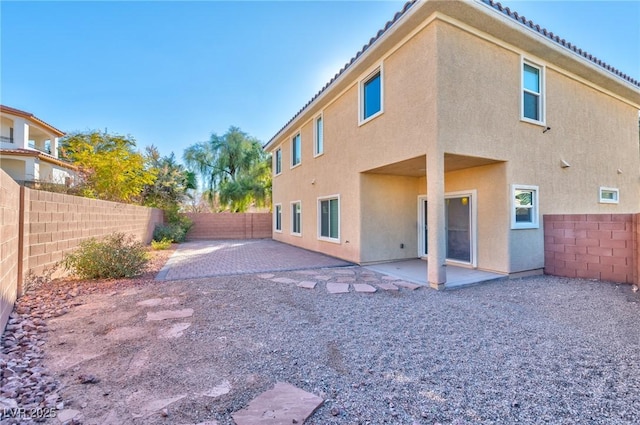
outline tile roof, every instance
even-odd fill
[[[31,113],[14,108],[3,105],[0,105],[0,112],[6,112],[6,113],[23,117],[29,119],[42,125],[46,128],[53,132],[58,136],[64,136],[65,133],[53,126],[40,119]]]
[[[561,38],[557,35],[543,28],[507,7],[503,7],[501,3],[490,0],[475,0],[486,4],[498,11],[503,13],[508,17],[523,25],[532,29],[557,44],[582,56],[588,60],[628,82],[640,88],[640,81],[636,80],[598,59],[592,55]],[[331,80],[327,83],[268,141],[263,147],[267,146],[314,101],[326,90],[367,50],[400,19],[418,0],[411,0],[404,4],[403,8],[394,15],[393,19],[387,22],[383,28],[379,30],[375,36],[371,38],[367,44],[359,51],[335,74]]]
[[[578,54],[588,60],[619,77],[635,86],[640,87],[640,81],[629,76],[585,51],[555,34],[527,19],[523,15],[519,15],[516,11],[512,10],[508,7],[503,7],[501,3],[490,0],[479,0],[523,25],[532,29],[543,36],[561,46]]]
[[[29,156],[36,157],[47,162],[54,163],[68,169],[77,170],[78,167],[67,161],[62,159],[38,150],[31,149],[17,148],[14,149],[0,148],[0,154],[4,155],[8,155]]]

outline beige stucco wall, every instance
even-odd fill
[[[552,129],[543,134],[544,127],[520,121],[520,79],[521,55],[445,23],[438,25],[438,48],[442,53],[438,62],[439,84],[438,99],[439,135],[445,142],[447,152],[507,160],[507,178],[502,190],[510,201],[510,184],[534,185],[539,187],[540,214],[597,213],[627,213],[640,211],[640,185],[638,179],[640,156],[638,151],[637,110],[615,98],[553,69],[553,65],[546,67],[546,125]],[[507,231],[510,250],[509,273],[539,268],[544,265],[542,219],[539,229],[510,230],[508,210],[502,232]],[[600,186],[620,188],[620,203],[616,205],[598,203]],[[529,55],[524,55],[540,65],[550,65]],[[572,167],[561,168],[561,160],[567,161]],[[470,102],[469,99],[484,99],[484,102]],[[457,52],[450,56],[443,52]]]
[[[478,37],[470,32],[436,19],[396,50],[384,53],[384,59],[375,61],[367,57],[368,64],[339,96],[329,97],[311,107],[312,113],[300,127],[302,136],[302,165],[290,170],[290,140],[296,129],[282,135],[271,147],[282,146],[283,174],[274,178],[274,204],[281,203],[283,208],[283,233],[274,232],[275,239],[357,262],[370,262],[417,256],[417,196],[426,193],[426,178],[372,174],[366,172],[378,167],[425,155],[429,145],[440,142],[446,153],[491,159],[499,163],[445,173],[445,191],[477,190],[478,220],[478,268],[510,273],[542,268],[544,263],[542,215],[566,213],[626,213],[640,211],[640,156],[638,150],[637,109],[612,95],[555,69],[553,65],[528,54],[524,56],[546,67],[546,124],[552,129],[543,134],[544,127],[520,121],[521,53],[517,47]],[[358,125],[358,81],[381,63],[383,67],[384,113],[364,125]],[[511,229],[511,184],[535,185],[539,187],[539,229]],[[317,241],[317,196],[341,195],[341,242],[336,244]],[[313,159],[313,131],[311,119],[321,111],[324,115],[325,135],[325,154]],[[302,200],[303,226],[302,238],[290,235],[290,202],[294,200]],[[617,205],[598,204],[599,186],[619,187],[621,202]],[[571,168],[560,168],[561,160],[569,161]]]
[[[283,204],[283,233],[274,232],[274,239],[325,253],[356,262],[381,261],[384,256],[381,250],[390,248],[386,243],[382,245],[375,243],[378,237],[371,235],[364,236],[371,222],[372,205],[378,210],[385,207],[385,193],[412,201],[410,211],[401,213],[404,219],[396,224],[395,230],[402,226],[402,235],[398,235],[392,258],[415,258],[417,254],[416,242],[417,192],[415,178],[384,179],[366,175],[361,176],[361,172],[387,164],[411,158],[426,152],[426,145],[434,133],[426,130],[435,127],[435,54],[434,33],[428,29],[410,41],[411,50],[398,50],[383,62],[384,97],[384,114],[360,127],[358,120],[358,85],[355,81],[343,95],[322,109],[324,126],[324,155],[313,158],[313,121],[308,121],[300,128],[302,139],[302,164],[290,170],[291,139],[298,130],[291,132],[281,140],[283,173],[274,177],[273,202]],[[317,198],[330,195],[340,195],[341,217],[340,244],[317,240]],[[302,237],[291,235],[291,201],[302,200]],[[413,82],[413,91],[402,88],[417,75],[423,80]],[[412,180],[410,192],[406,187],[395,187],[393,181],[402,186]],[[419,57],[411,56],[413,48],[424,52]],[[372,181],[381,183],[381,188],[371,188]],[[370,183],[368,187],[362,190],[360,184]],[[371,69],[366,69],[361,77],[367,76]],[[399,248],[400,243],[406,244],[404,249]],[[375,191],[375,196],[364,195]],[[405,224],[405,218],[412,221]]]
[[[417,246],[418,242],[418,209],[419,179],[414,177],[372,174],[361,174],[361,203],[363,212],[361,216],[361,263],[368,263],[401,259],[414,258],[418,256]]]

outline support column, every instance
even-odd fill
[[[58,144],[59,140],[57,137],[53,137],[49,140],[51,140],[51,155],[57,158],[59,157],[58,150]]]
[[[17,148],[21,148],[26,149],[28,148],[29,134],[29,127],[27,123],[24,119],[20,118],[14,118],[14,142]]]
[[[440,290],[444,289],[446,281],[446,243],[445,220],[445,194],[444,171],[444,153],[434,145],[427,154],[427,198],[428,232],[428,274],[427,279],[431,288]]]

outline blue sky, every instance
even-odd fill
[[[66,132],[97,129],[134,136],[140,149],[152,144],[157,145],[163,155],[173,151],[180,159],[184,149],[194,143],[207,140],[212,132],[222,134],[233,124],[265,143],[404,5],[399,1],[273,2],[81,2],[16,2],[3,0],[0,4],[0,101],[5,105],[28,111]],[[636,79],[640,79],[640,0],[619,2],[573,1],[501,1],[508,6]]]

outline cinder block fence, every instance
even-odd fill
[[[552,275],[604,280],[623,283],[638,284],[640,262],[639,258],[638,243],[640,239],[640,214],[573,214],[569,215],[544,215],[545,273]]]
[[[64,254],[73,250],[83,241],[91,237],[99,237],[118,232],[128,233],[144,243],[150,242],[155,225],[163,222],[163,211],[156,209],[35,190],[19,186],[4,171],[0,171],[0,334],[4,328],[17,297],[21,295],[31,278],[42,274],[63,258]]]
[[[272,238],[272,213],[188,213],[187,215],[193,222],[193,226],[187,234],[187,240],[238,239],[249,239]]]

